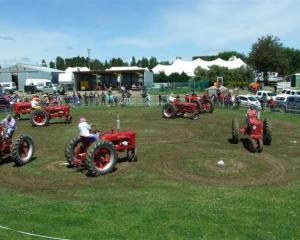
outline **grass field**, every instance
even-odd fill
[[[27,132],[33,136],[36,147],[36,159],[24,167],[14,167],[13,163],[2,162],[0,166],[0,225],[26,232],[61,238],[76,239],[300,239],[300,149],[300,115],[285,115],[278,113],[267,113],[263,116],[272,120],[274,138],[271,146],[266,146],[262,153],[252,154],[241,143],[234,145],[229,142],[231,131],[231,118],[237,118],[244,124],[244,112],[222,109],[218,109],[212,114],[201,115],[198,121],[183,118],[171,120],[163,119],[159,108],[109,108],[85,107],[72,110],[74,122],[70,125],[56,123],[43,128],[32,128],[27,119],[19,121],[16,136],[20,133]],[[69,140],[77,134],[77,122],[80,116],[85,116],[89,122],[94,123],[101,129],[110,129],[115,127],[116,112],[120,114],[122,130],[133,129],[137,132],[138,163],[125,162],[117,164],[117,169],[113,173],[100,177],[87,177],[84,172],[64,166],[64,149]],[[0,239],[40,239],[0,228]],[[221,159],[225,162],[225,167],[217,167],[216,163]]]

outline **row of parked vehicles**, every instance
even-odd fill
[[[240,106],[249,107],[250,105],[254,105],[258,109],[262,109],[262,99],[266,100],[264,102],[265,106],[269,106],[272,100],[273,102],[273,110],[277,111],[286,112],[300,112],[300,90],[290,89],[283,89],[280,93],[276,95],[274,92],[270,91],[261,90],[257,91],[256,95],[238,95],[238,96],[240,100]]]

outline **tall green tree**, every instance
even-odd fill
[[[135,57],[133,56],[131,61],[130,66],[136,66],[137,65]]]
[[[57,69],[62,70],[64,71],[66,68],[65,61],[62,57],[58,56],[56,59],[56,60],[55,64]]]
[[[55,68],[55,63],[52,61],[50,61],[49,66],[51,68]]]
[[[284,53],[288,61],[288,69],[286,73],[287,74],[292,74],[298,72],[300,72],[300,51],[299,49],[289,48],[284,48]]]
[[[249,62],[253,68],[263,73],[264,81],[267,85],[268,81],[268,72],[277,72],[281,74],[287,70],[288,66],[288,62],[286,56],[285,58],[284,49],[281,42],[279,38],[271,35],[267,35],[262,37],[257,40],[257,42],[252,45],[251,51],[249,55]]]

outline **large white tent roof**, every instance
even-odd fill
[[[212,61],[206,61],[200,58],[198,58],[192,61],[186,61],[181,59],[177,59],[173,64],[169,65],[165,65],[159,64],[151,70],[156,74],[160,72],[164,72],[168,76],[173,73],[177,73],[181,74],[183,72],[187,74],[189,76],[194,76],[194,72],[197,67],[200,67],[208,71],[211,66],[216,65],[221,67],[225,67],[229,69],[234,69],[239,68],[243,66],[248,66],[239,58],[237,58],[233,56],[227,61],[224,60],[220,58],[218,58]]]

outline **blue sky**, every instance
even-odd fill
[[[284,45],[300,49],[300,0],[227,0],[159,0],[97,0],[0,0],[0,65],[5,66],[19,62],[34,64],[40,64],[42,59],[53,60],[58,56],[66,57],[81,56],[87,56],[87,48],[91,48],[91,58],[96,58],[102,61],[115,57],[120,57],[129,62],[132,56],[139,58],[154,56],[161,60],[174,60],[178,55],[184,59],[190,59],[196,55],[204,55],[215,54],[221,51],[234,50],[248,54],[253,43],[261,36],[271,34],[279,37]]]

